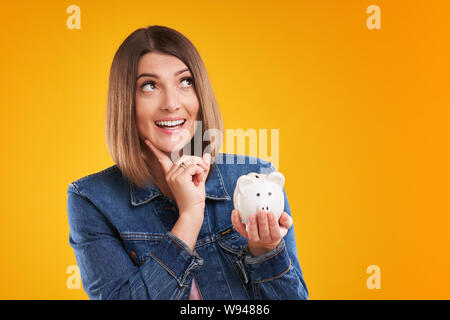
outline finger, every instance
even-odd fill
[[[176,163],[174,164],[179,165],[183,162],[189,161],[191,163],[196,164],[200,164],[204,166],[206,169],[206,163],[204,163],[203,158],[197,156],[187,155],[182,155],[179,159],[174,162]]]
[[[279,227],[280,232],[280,236],[281,238],[285,237],[288,231],[289,230],[284,227]]]
[[[183,167],[178,168],[176,172],[180,172],[178,171],[181,170],[181,173],[174,177],[174,179],[180,179],[183,181],[193,181],[195,175],[197,180],[199,175],[203,173],[203,169],[199,167],[199,166],[195,164],[191,164],[184,169]]]
[[[193,164],[192,163],[185,168],[181,166],[178,166],[174,172],[171,177],[171,180],[174,181],[180,179],[179,184],[180,182],[183,184],[187,182],[192,181],[197,188],[200,184],[204,184],[206,179],[206,176],[204,176],[204,171],[199,165]]]
[[[292,226],[293,222],[292,218],[285,212],[282,212],[281,217],[280,215],[279,222],[280,226],[285,227],[287,229],[288,229]]]
[[[209,168],[202,158],[195,156],[187,155],[183,155],[175,162],[176,166],[180,166],[182,162],[190,162],[191,164],[195,164],[199,166],[203,169],[203,173],[206,169],[206,175],[202,173],[198,176],[197,176],[195,180],[199,182],[203,181],[206,179],[207,173],[209,170]],[[178,176],[180,172],[177,172],[176,176]]]
[[[259,236],[258,231],[257,214],[253,214],[255,215],[250,216],[249,221],[248,234],[249,238],[247,238],[251,241],[252,241],[256,242],[260,240]]]
[[[192,179],[192,181],[196,187],[199,186],[199,185],[201,182],[199,178],[198,179],[198,175],[194,175]]]
[[[201,176],[201,181],[206,181],[206,176],[207,178],[210,168],[210,157],[211,157],[209,153],[205,153],[202,157],[203,161],[199,165],[203,168],[204,172]]]
[[[248,235],[245,229],[245,224],[242,223],[239,216],[238,212],[235,208],[232,212],[232,218],[231,216],[233,226],[235,227],[236,231],[246,238],[248,239]]]
[[[203,169],[201,169],[202,171],[202,173],[198,174],[193,176],[193,179],[199,183],[197,184],[204,183],[205,183],[206,177]]]
[[[201,173],[200,174],[196,174],[193,176],[193,180],[196,186],[198,186],[200,184],[205,184],[207,175],[207,171],[206,173],[205,170],[198,165],[196,165],[200,167],[201,171]]]
[[[281,234],[279,225],[277,220],[275,216],[272,212],[269,212],[268,217],[268,222],[270,235],[272,240],[276,240],[281,239]]]
[[[170,158],[156,147],[153,144],[149,139],[145,139],[145,142],[147,145],[151,150],[161,165],[166,176],[168,172],[169,172],[173,165],[173,163]]]
[[[210,155],[209,153],[205,153],[202,157],[202,158],[194,156],[192,156],[189,158],[191,162],[195,163],[203,169],[203,172],[196,176],[196,180],[200,183],[202,183],[206,182],[206,178],[210,169]]]
[[[186,169],[180,165],[175,163],[173,166],[172,173],[170,175],[170,180],[174,181],[176,178],[178,176]]]
[[[211,158],[211,154],[209,153],[204,153],[202,157],[204,161],[205,161],[208,166],[210,165]]]
[[[205,183],[207,178],[210,167],[208,156],[208,154],[204,154],[202,158],[203,160],[198,165],[203,169],[203,173],[200,174],[198,178],[199,182],[201,183]]]
[[[268,225],[267,212],[263,210],[260,210],[258,216],[258,226],[259,236],[260,240],[265,241],[271,241],[269,227]]]
[[[211,155],[210,153],[206,153],[204,154],[203,154],[202,158],[205,164],[207,165],[205,167],[207,172],[208,171],[210,170],[211,160]]]
[[[206,173],[210,170],[210,155],[206,153],[200,158],[199,159],[198,157],[199,161],[197,164],[203,168]]]
[[[173,167],[172,171],[168,176],[168,181],[172,182],[177,182],[179,178],[178,177],[188,168],[183,168],[183,167],[176,164],[174,164]]]

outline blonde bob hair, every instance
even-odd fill
[[[221,116],[205,66],[198,52],[190,40],[179,32],[167,27],[155,25],[145,28],[140,28],[129,35],[119,47],[114,57],[110,70],[107,103],[106,128],[106,138],[109,151],[115,163],[121,171],[124,177],[139,187],[143,187],[152,179],[152,175],[147,165],[143,151],[147,146],[139,137],[136,119],[135,99],[138,64],[140,57],[146,53],[153,52],[172,55],[180,59],[189,69],[193,77],[194,88],[199,101],[199,119],[201,123],[202,152],[206,151],[211,153],[211,164],[213,164],[222,144],[222,139],[216,139],[211,142],[203,141],[205,131],[211,129],[218,130],[223,137],[223,124]],[[191,139],[191,146],[195,145]]]

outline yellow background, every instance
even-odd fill
[[[0,242],[0,299],[87,299],[83,289],[67,289],[67,267],[77,263],[68,241],[66,192],[69,182],[113,164],[106,147],[104,129],[108,74],[114,53],[127,35],[138,28],[154,24],[169,26],[185,34],[198,49],[206,65],[227,129],[280,129],[280,171],[286,175],[286,190],[294,218],[301,265],[312,299],[450,299],[449,206],[449,48],[448,1],[237,1],[196,0],[188,1],[2,1],[0,13],[1,54],[0,65],[1,129]],[[66,8],[73,3],[81,8],[81,30],[68,30]],[[373,3],[381,8],[381,30],[368,30],[366,9]],[[378,265],[381,270],[381,289],[369,290],[366,285],[368,265]]]

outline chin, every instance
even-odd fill
[[[185,145],[189,143],[190,139],[189,141],[184,141],[181,145],[178,143],[163,143],[156,145],[158,148],[160,150],[166,153],[173,153],[177,152],[180,153],[183,149]]]

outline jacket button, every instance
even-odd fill
[[[136,253],[134,251],[130,251],[130,257],[133,259],[137,258],[136,257]]]

